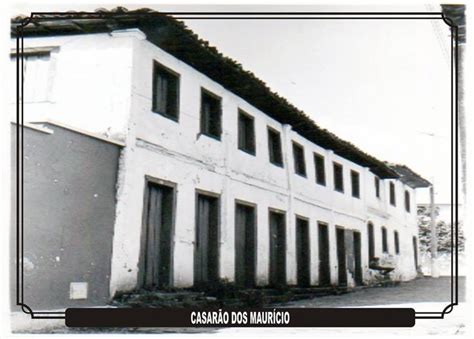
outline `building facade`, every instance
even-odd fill
[[[424,185],[408,183],[387,164],[380,162],[334,136],[322,132],[332,144],[321,142],[305,133],[295,120],[308,124],[307,120],[296,115],[281,116],[261,109],[258,100],[243,99],[227,80],[220,82],[216,76],[160,47],[159,38],[164,31],[137,24],[104,29],[96,23],[87,32],[53,33],[54,20],[47,33],[39,31],[41,26],[25,31],[25,121],[52,119],[95,133],[103,134],[123,144],[118,162],[110,271],[107,280],[110,298],[119,292],[145,287],[174,288],[200,287],[228,281],[242,287],[269,286],[351,286],[371,283],[378,265],[393,266],[392,279],[409,280],[417,276],[417,248],[416,187]],[[30,95],[27,88],[47,88]]]

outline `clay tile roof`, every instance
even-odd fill
[[[375,174],[382,178],[397,178],[399,175],[383,162],[366,153],[351,143],[318,126],[309,116],[268,87],[266,83],[258,78],[251,72],[242,68],[241,64],[223,55],[206,41],[201,39],[182,22],[168,15],[145,8],[129,11],[121,6],[111,10],[99,9],[93,12],[37,13],[23,28],[23,37],[99,33],[110,32],[118,29],[137,28],[146,34],[147,40],[206,75],[268,115],[283,124],[290,124],[294,131],[323,148],[332,150],[336,154],[371,170]],[[23,16],[17,16],[11,20],[11,33],[14,38],[17,34],[17,28],[21,26],[22,21],[28,19]]]
[[[414,188],[430,187],[432,184],[427,180],[422,177],[406,166],[398,164],[386,164],[391,168],[400,176],[399,180],[411,187]]]

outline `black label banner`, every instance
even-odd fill
[[[411,308],[271,308],[249,309],[205,309],[171,308],[67,308],[66,313],[66,326],[71,327],[411,327],[415,325],[415,311]]]

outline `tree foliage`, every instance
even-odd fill
[[[417,212],[418,218],[419,242],[419,247],[422,254],[430,252],[431,242],[431,225],[430,208],[426,206],[418,206]],[[436,224],[438,241],[438,253],[450,253],[452,245],[452,238],[454,244],[456,240],[455,235],[455,228],[452,229],[451,224],[443,220],[438,220]],[[465,239],[462,227],[462,223],[458,221],[458,249],[460,252],[464,251]],[[435,207],[435,217],[439,217],[439,207]],[[454,238],[451,237],[453,233]]]

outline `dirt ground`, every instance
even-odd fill
[[[289,307],[306,307],[310,308],[325,307],[345,307],[352,306],[357,307],[361,306],[382,305],[419,303],[436,302],[446,302],[447,306],[451,299],[450,277],[442,277],[435,279],[428,277],[424,278],[402,283],[400,285],[392,287],[378,287],[362,289],[349,294],[328,296],[306,300],[301,300],[287,303],[282,306]],[[459,302],[465,302],[465,277],[459,277],[459,286],[458,290],[459,298]],[[415,311],[417,310],[414,304]]]
[[[348,294],[326,296],[309,299],[271,305],[271,307],[304,307],[308,308],[327,307],[368,307],[373,306],[412,307],[417,311],[440,311],[449,304],[451,296],[450,277],[441,277],[437,279],[425,278],[403,283],[392,287],[377,287],[361,289]],[[23,333],[112,333],[145,333],[166,334],[189,333],[200,334],[240,334],[251,333],[252,329],[238,328],[217,329],[205,328],[123,328],[119,329],[105,328],[85,328],[81,329],[56,326],[52,328],[46,328],[32,332],[28,331]],[[444,320],[437,320],[439,325],[443,322],[447,334],[458,333],[465,327],[463,318],[453,316],[449,323]],[[266,330],[276,334],[286,332],[296,333],[300,330],[306,332],[310,329],[296,329],[268,328],[266,329],[253,329],[257,331]],[[465,278],[459,277],[459,302],[464,306],[465,296]],[[421,320],[419,330],[425,329],[429,332],[428,320]],[[312,329],[317,333],[322,329]],[[408,329],[395,329],[400,332]],[[337,333],[339,329],[331,329]],[[452,314],[458,314],[454,310]]]

